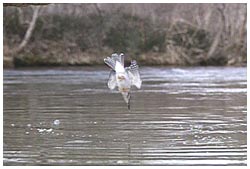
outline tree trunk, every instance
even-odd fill
[[[36,6],[35,8],[34,6],[34,11],[31,22],[30,23],[25,35],[22,41],[19,46],[15,49],[13,53],[16,54],[22,51],[25,47],[29,41],[31,37],[36,24],[37,19],[39,14],[40,6]]]
[[[217,8],[217,9],[220,14],[221,18],[220,16],[220,27],[216,34],[211,46],[210,47],[210,48],[207,54],[205,59],[207,60],[208,59],[213,56],[213,55],[217,49],[219,45],[220,44],[225,45],[226,38],[227,37],[223,36],[223,32],[225,35],[226,28],[225,9],[226,8],[225,4],[221,4],[223,5]]]

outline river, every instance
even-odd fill
[[[247,165],[247,86],[246,67],[198,67],[194,68],[154,67],[142,67],[140,71],[143,83],[140,90],[132,88],[131,111],[128,111],[127,107],[120,94],[116,91],[110,91],[107,87],[107,80],[109,73],[109,69],[105,67],[79,67],[75,68],[37,68],[7,69],[3,71],[3,165],[10,165]]]

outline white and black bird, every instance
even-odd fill
[[[124,67],[124,54],[122,53],[119,55],[115,53],[109,57],[105,58],[104,61],[111,69],[111,70],[108,81],[108,86],[111,90],[115,89],[116,85],[118,88],[118,90],[122,95],[126,103],[127,103],[128,109],[130,109],[130,102],[131,96],[130,97],[131,86],[136,86],[139,90],[141,87],[142,82],[141,80],[139,72],[139,66],[138,66],[136,61],[135,60],[131,61],[131,65],[128,67]]]

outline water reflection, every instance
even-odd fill
[[[142,68],[141,73],[143,81],[142,90],[133,90],[132,97],[131,112],[129,112],[118,92],[108,90],[106,83],[109,72],[104,68],[60,69],[43,70],[39,69],[13,70],[4,70],[4,129],[3,133],[4,139],[4,165],[246,165],[247,134],[246,129],[246,68],[216,68],[212,67],[204,68],[159,68],[148,67]]]

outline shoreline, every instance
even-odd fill
[[[6,55],[3,58],[3,69],[9,68],[36,67],[79,67],[84,66],[84,67],[88,66],[92,67],[93,66],[100,66],[105,65],[103,61],[104,58],[115,52],[109,51],[100,52],[72,53],[72,55],[67,54],[61,55],[46,55],[42,56],[38,55],[37,56],[31,55],[26,55],[24,54],[16,56],[15,57]],[[125,54],[126,58],[125,59],[125,65],[130,65],[131,60],[136,60],[140,66],[153,66],[176,67],[197,67],[222,66],[229,67],[227,66],[238,67],[242,67],[247,66],[247,62],[244,60],[228,59],[227,61],[226,58],[210,58],[206,60],[203,58],[192,63],[183,62],[181,59],[175,59],[176,56],[172,56],[168,53],[147,52],[149,53],[135,54]],[[218,61],[223,60],[223,63]]]
[[[71,69],[88,68],[94,68],[92,67],[101,68],[105,68],[109,69],[108,68],[104,63],[102,64],[82,65],[46,65],[40,66],[42,65],[24,66],[16,66],[18,67],[12,66],[5,66],[4,65],[3,70],[16,70],[21,69],[19,70],[26,69],[40,69],[38,70],[45,69]],[[216,65],[218,66],[212,65],[204,65],[206,66],[198,65],[194,66],[190,65],[157,65],[141,64],[139,63],[140,68],[145,67],[154,67],[171,68],[196,68],[201,67],[205,68],[218,67],[229,67],[233,68],[233,67],[237,68],[239,67],[243,67],[247,68],[247,64],[243,64],[227,65]]]

